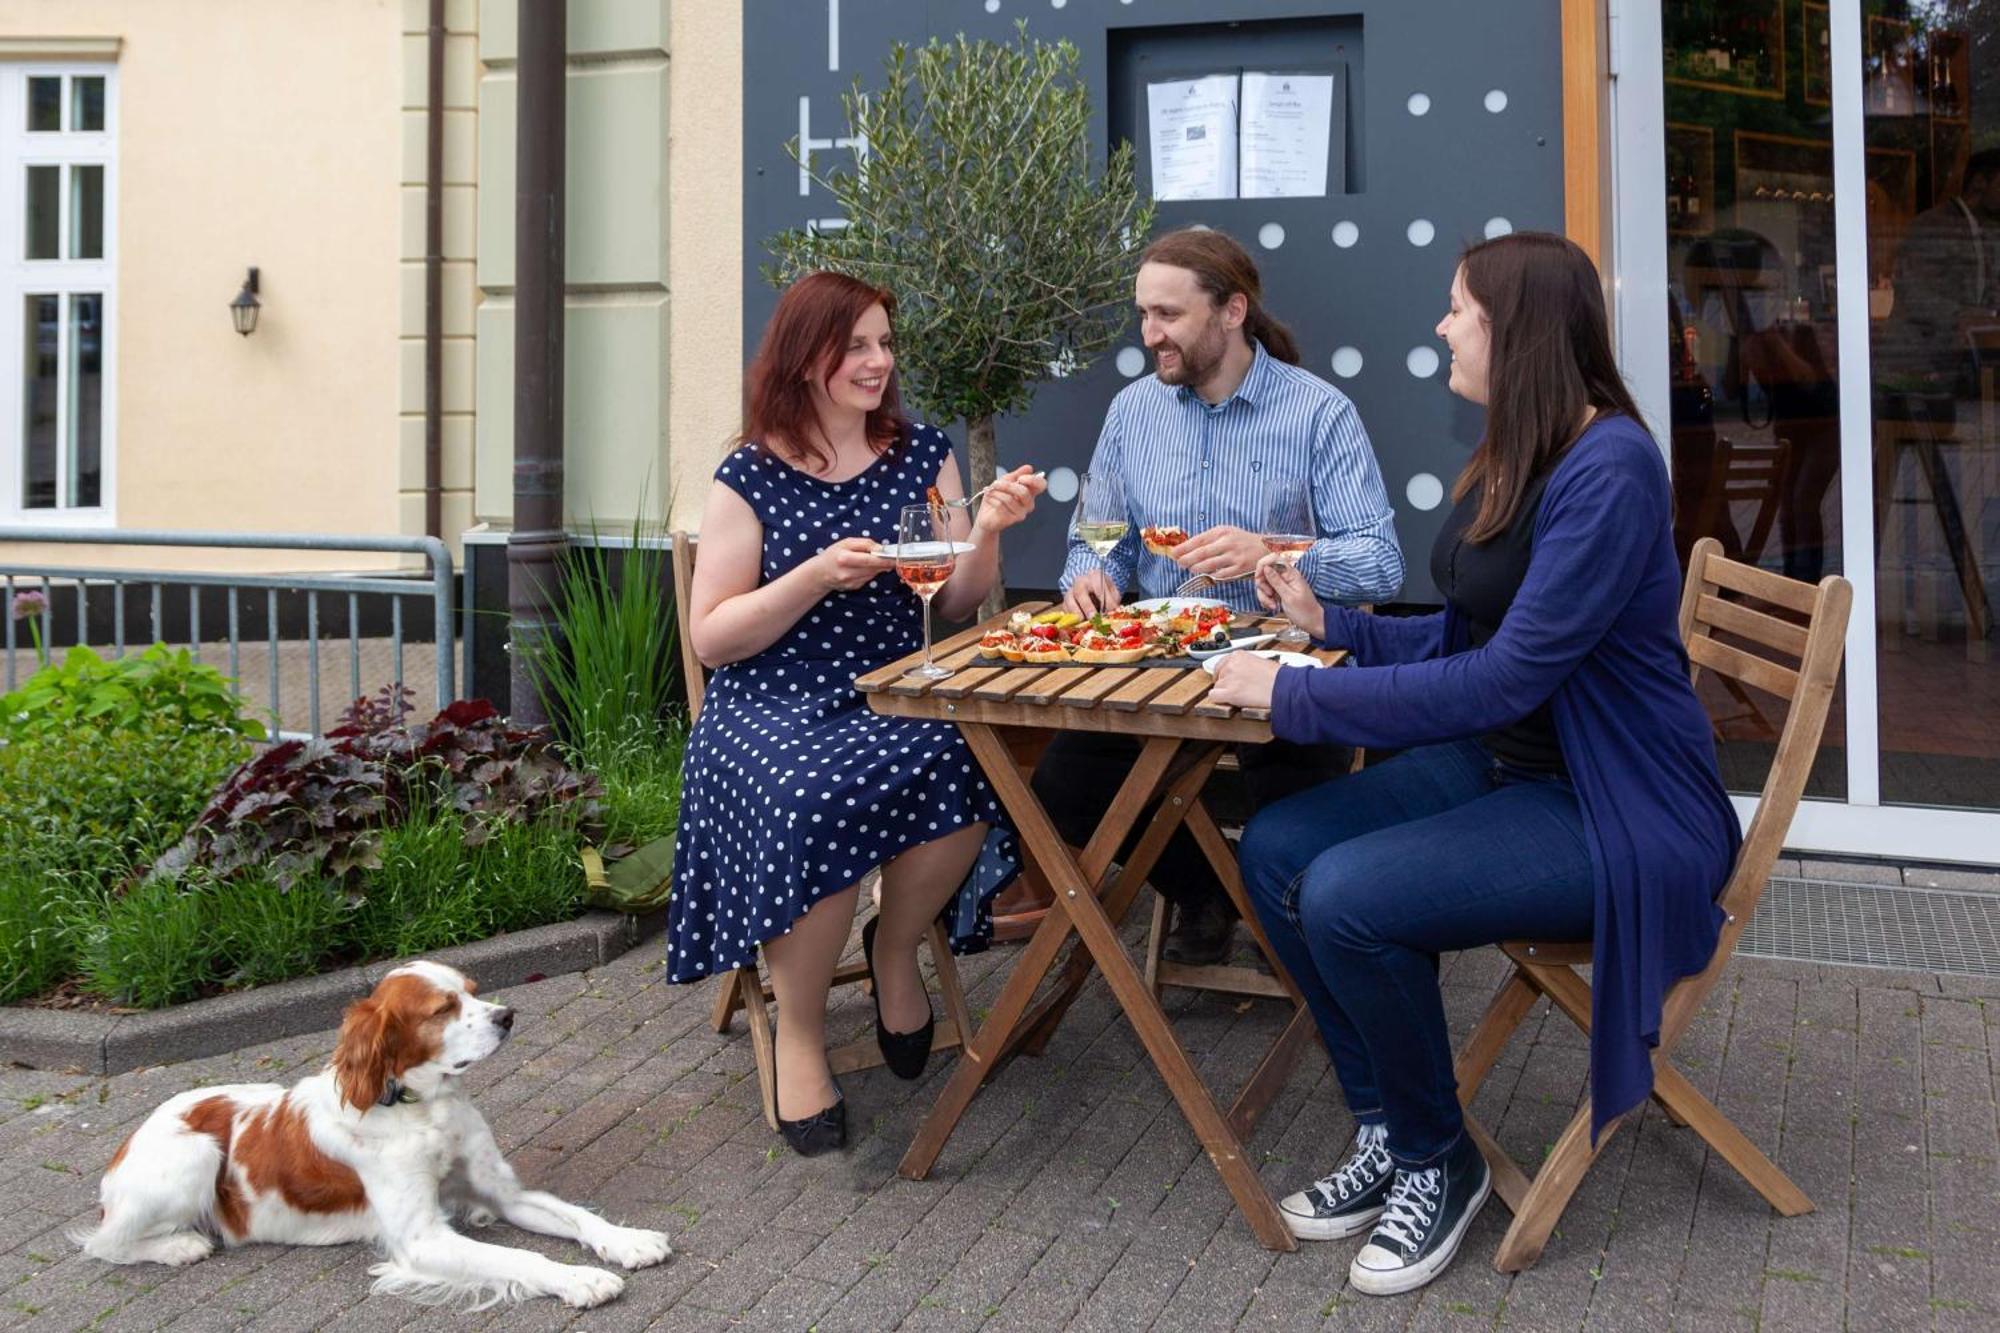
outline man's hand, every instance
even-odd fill
[[[1172,559],[1192,573],[1208,575],[1218,581],[1229,581],[1243,578],[1251,574],[1259,561],[1266,553],[1261,536],[1233,526],[1218,525],[1189,538],[1173,550]]]
[[[1211,700],[1237,707],[1268,710],[1271,705],[1276,676],[1281,669],[1279,662],[1256,656],[1248,651],[1237,651],[1226,654],[1216,662],[1215,683],[1208,696]]]
[[[1117,608],[1122,599],[1121,592],[1108,574],[1101,570],[1091,570],[1079,576],[1065,593],[1063,606],[1066,611],[1087,617]]]

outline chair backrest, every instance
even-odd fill
[[[1789,701],[1789,709],[1759,801],[1729,881],[1718,901],[1728,915],[1714,960],[1702,977],[1709,980],[1727,961],[1757,905],[1800,800],[1823,733],[1841,665],[1852,597],[1850,581],[1831,574],[1814,586],[1723,557],[1721,543],[1711,537],[1697,541],[1691,551],[1680,613],[1680,626],[1696,682],[1708,670]],[[1707,985],[1683,986],[1665,1014],[1662,1047],[1690,1019]],[[1717,632],[1730,636],[1732,643],[1715,638]]]
[[[698,717],[705,691],[706,669],[694,651],[690,626],[691,586],[699,538],[680,530],[670,533],[672,575],[677,632],[691,724]]]

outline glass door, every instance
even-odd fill
[[[2000,0],[1708,0],[1614,5],[1614,159],[1620,356],[1671,460],[1679,551],[1711,536],[1732,556],[1802,580],[1843,573],[1857,592],[1843,680],[1790,842],[1804,848],[1920,859],[1992,860],[2000,827],[2000,676],[1990,582],[2000,575],[2000,71]],[[1726,777],[1747,811],[1785,715],[1778,699],[1703,682]]]

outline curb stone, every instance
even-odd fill
[[[113,1014],[10,1007],[0,1008],[0,1062],[103,1075],[206,1056],[337,1026],[345,1008],[366,993],[399,962],[389,959],[141,1013]],[[607,911],[591,911],[575,919],[436,951],[425,956],[468,972],[487,990],[519,985],[531,978],[579,972],[608,962],[665,929],[665,912],[635,917]]]

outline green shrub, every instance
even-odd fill
[[[218,669],[196,662],[189,651],[156,643],[142,652],[113,659],[104,658],[86,645],[73,646],[60,662],[50,661],[26,680],[19,689],[0,698],[0,737],[13,738],[71,733],[81,725],[118,729],[153,723],[181,730],[222,730],[255,740],[267,735],[262,724],[244,714],[240,697]]]
[[[270,874],[254,874],[205,887],[209,915],[218,944],[217,967],[223,985],[233,988],[250,987],[312,974],[324,968],[341,948],[343,929],[353,909],[338,887],[323,883],[299,883],[286,890]]]
[[[674,832],[678,825],[682,770],[687,733],[686,724],[672,717],[667,723],[649,726],[643,734],[628,734],[616,746],[606,746],[596,769],[603,791],[601,802],[605,846],[637,846]]]
[[[213,911],[206,895],[161,880],[138,884],[130,893],[112,900],[100,920],[83,941],[80,959],[86,989],[105,999],[142,1008],[155,1008],[199,997],[214,988],[221,978],[220,941],[212,929]]]
[[[71,898],[66,882],[22,866],[0,867],[0,1004],[47,992],[75,972],[76,926],[86,915]]]

